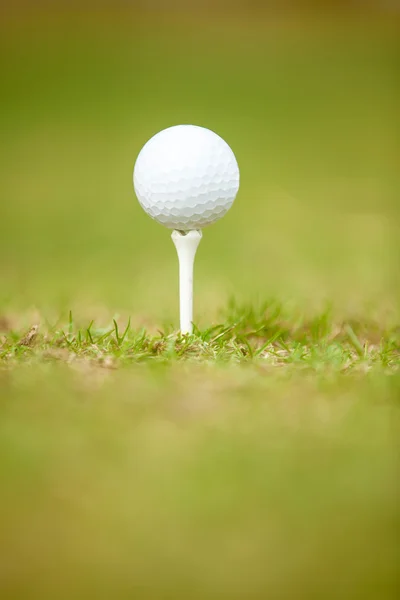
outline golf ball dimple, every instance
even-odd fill
[[[239,188],[239,168],[235,157],[230,147],[220,136],[206,128],[192,125],[178,125],[161,131],[151,138],[140,151],[134,167],[133,180],[135,192],[142,207],[152,218],[168,228],[186,231],[202,228],[213,223],[222,217],[233,204]]]

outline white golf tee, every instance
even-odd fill
[[[193,329],[193,271],[195,255],[202,236],[201,230],[191,230],[186,233],[182,233],[174,229],[171,236],[177,251],[179,263],[179,283],[180,305],[180,328],[182,334],[192,333]]]

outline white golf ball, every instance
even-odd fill
[[[139,154],[134,168],[133,179],[135,192],[142,207],[152,218],[168,228],[186,231],[202,228],[220,219],[232,205],[239,189],[239,168],[235,157],[229,145],[215,133],[205,128],[192,125],[178,125],[159,132],[146,143]]]

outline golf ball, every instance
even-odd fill
[[[229,145],[215,133],[205,128],[192,125],[178,125],[159,132],[147,142],[138,155],[134,169],[133,178],[135,192],[142,207],[152,218],[168,228],[186,231],[202,228],[213,223],[222,217],[232,205],[239,189],[239,168],[235,157]]]

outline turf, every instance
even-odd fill
[[[389,600],[398,596],[400,511],[397,485],[400,381],[399,244],[399,175],[396,166],[397,24],[395,19],[347,17],[309,20],[292,17],[161,17],[111,13],[107,15],[75,13],[14,19],[1,25],[0,48],[6,58],[1,103],[0,370],[0,597],[38,599],[70,598],[338,598]],[[194,335],[182,337],[178,331],[176,255],[168,232],[149,220],[133,197],[131,175],[134,159],[146,139],[162,127],[187,121],[216,129],[233,147],[241,169],[241,191],[232,209],[220,223],[206,230],[196,258]]]
[[[307,320],[301,312],[271,301],[257,309],[237,306],[232,301],[226,310],[224,322],[202,331],[195,326],[193,335],[183,335],[175,331],[159,331],[152,336],[144,328],[133,330],[129,321],[121,327],[114,317],[108,326],[100,328],[92,321],[86,326],[80,327],[75,324],[72,312],[67,323],[35,325],[23,333],[12,330],[1,339],[1,357],[4,367],[12,368],[22,362],[29,364],[62,360],[66,362],[81,360],[99,366],[121,366],[149,361],[167,363],[180,361],[221,363],[225,362],[242,363],[251,362],[269,367],[282,366],[295,366],[313,371],[329,371],[368,370],[373,368],[384,373],[395,372],[400,365],[400,331],[397,325],[387,326],[373,321],[351,322],[336,322],[329,309]],[[11,325],[6,320],[2,327]]]

